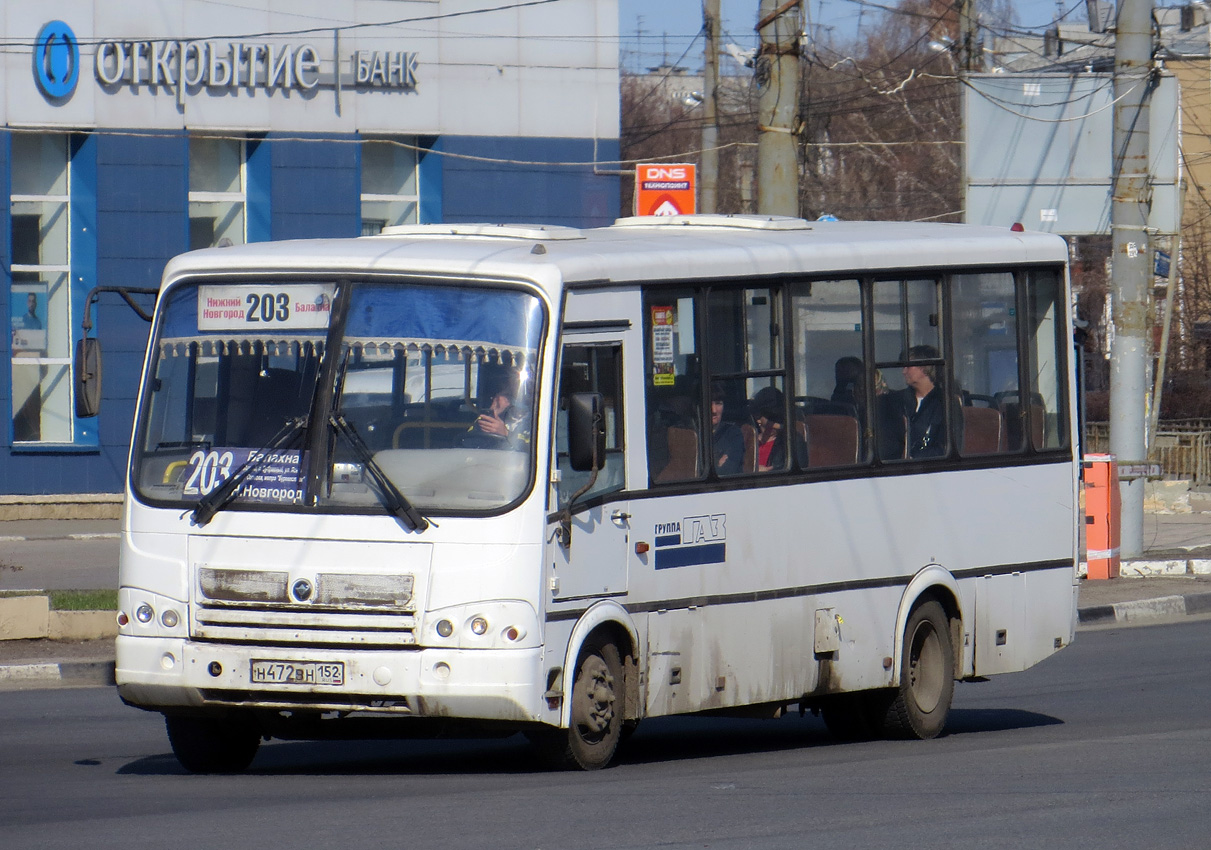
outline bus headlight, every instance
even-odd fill
[[[447,619],[441,619],[436,625],[436,630],[439,635],[444,638],[450,637],[453,632],[453,625],[451,621]]]
[[[135,609],[135,617],[140,623],[147,624],[153,620],[155,615],[154,609],[147,603],[142,603]]]
[[[163,626],[170,629],[175,628],[180,622],[179,614],[174,609],[166,609],[161,614],[160,621]]]
[[[475,635],[482,636],[488,631],[488,621],[482,617],[475,617],[471,623],[471,630]]]

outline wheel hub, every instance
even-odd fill
[[[614,679],[603,659],[593,656],[585,660],[582,669],[582,676],[573,705],[575,722],[578,727],[596,736],[604,735],[608,730],[615,715],[614,706],[615,700]]]

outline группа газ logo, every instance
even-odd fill
[[[66,99],[72,94],[79,78],[80,53],[77,39],[69,26],[61,21],[55,20],[44,25],[36,38],[33,53],[33,70],[38,86],[47,98],[54,100]]]

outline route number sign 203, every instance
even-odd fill
[[[254,332],[267,329],[316,330],[327,328],[335,289],[335,284],[304,283],[300,284],[275,284],[267,282],[262,284],[205,285],[198,287],[198,331],[231,331]]]

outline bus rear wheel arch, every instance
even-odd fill
[[[934,597],[923,597],[909,614],[903,634],[899,682],[886,713],[885,730],[889,736],[924,739],[936,737],[943,731],[953,697],[956,665],[952,621],[942,603]]]

